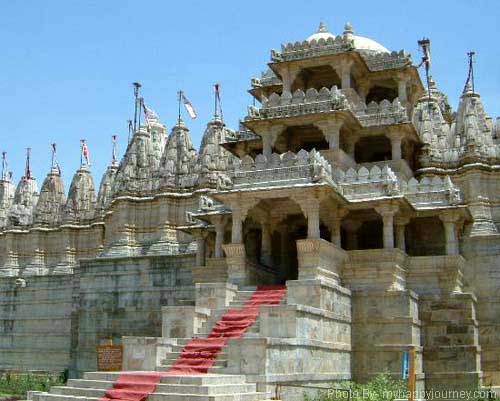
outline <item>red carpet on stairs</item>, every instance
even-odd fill
[[[236,309],[229,309],[216,323],[207,338],[194,337],[186,344],[177,360],[167,372],[153,372],[121,373],[111,389],[107,390],[105,396],[100,401],[118,400],[123,401],[144,401],[150,394],[154,393],[156,386],[164,375],[178,375],[201,374],[207,373],[229,338],[240,338],[255,321],[259,313],[259,306],[264,305],[275,305],[280,303],[286,292],[286,286],[263,286],[256,289],[243,307]]]

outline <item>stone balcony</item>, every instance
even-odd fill
[[[261,108],[253,106],[248,106],[248,114],[245,118],[245,124],[262,121],[291,118],[331,112],[341,111],[355,120],[355,124],[360,127],[369,127],[409,123],[408,112],[407,108],[403,106],[397,98],[392,101],[384,100],[378,103],[372,101],[367,105],[351,90],[341,90],[334,86],[330,88],[323,87],[319,91],[314,88],[310,88],[305,91],[298,89],[293,92],[285,91],[281,94],[273,93],[268,97],[263,96]]]
[[[402,105],[397,97],[392,103],[388,99],[383,100],[379,103],[372,101],[367,105],[363,102],[359,102],[359,103],[351,106],[362,127],[369,127],[405,123],[409,123],[408,112],[406,108]]]
[[[262,106],[260,109],[254,106],[248,106],[248,114],[245,118],[245,122],[285,118],[343,110],[349,110],[349,104],[345,95],[334,85],[331,89],[324,87],[319,91],[313,88],[308,89],[305,93],[302,89],[298,89],[292,93],[285,90],[281,95],[273,92],[268,98],[262,97]]]
[[[244,190],[284,186],[315,184],[321,183],[329,185],[334,188],[349,202],[362,202],[391,197],[404,197],[417,210],[429,208],[454,206],[462,202],[460,191],[452,182],[449,177],[442,178],[437,176],[431,178],[425,177],[419,181],[412,177],[408,180],[398,176],[387,163],[381,167],[374,165],[369,169],[364,166],[344,170],[339,168],[335,168],[316,150],[309,151],[302,150],[297,153],[288,152],[280,155],[273,152],[269,159],[260,153],[255,159],[247,155],[232,173],[231,182],[220,190]]]
[[[262,154],[258,155],[255,160],[249,156],[244,157],[238,170],[234,171],[232,178],[233,189],[250,189],[262,187],[271,187],[287,185],[308,184],[323,182],[336,186],[332,177],[332,167],[324,157],[318,152],[314,150],[310,152],[302,150],[296,154],[288,152],[281,155],[273,153],[269,160]]]

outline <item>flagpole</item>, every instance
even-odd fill
[[[139,103],[138,120],[138,127],[140,130],[141,122],[141,114],[142,114],[141,110],[143,103],[143,98],[141,97],[138,99]]]
[[[182,90],[179,90],[178,93],[178,124],[180,127],[181,123],[181,106],[182,94]]]
[[[82,167],[83,163],[83,140],[81,140],[80,143],[80,167]]]
[[[25,174],[25,178],[27,179],[31,179],[30,160],[30,154],[31,148],[27,147],[29,148],[26,148],[26,159]]]
[[[134,96],[135,100],[134,109],[134,124],[133,129],[134,127],[134,133],[137,129],[137,123],[138,103],[137,105],[138,100],[139,90],[141,86],[142,85],[138,82],[134,82],[133,84],[134,88]]]
[[[2,166],[1,179],[4,180],[5,178],[5,174],[6,158],[7,154],[4,150],[2,153]]]

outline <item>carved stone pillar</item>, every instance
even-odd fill
[[[205,244],[206,240],[205,236],[203,232],[197,232],[196,235],[197,250],[196,253],[196,266],[205,266]]]
[[[261,261],[263,265],[270,266],[272,263],[272,247],[271,228],[269,223],[262,223],[261,254]]]
[[[346,146],[346,152],[354,161],[355,157],[355,146],[358,140],[358,137],[350,135],[346,138],[345,142]]]
[[[321,130],[326,140],[329,144],[329,150],[338,150],[340,147],[340,130],[343,124],[343,121],[339,119],[333,120],[328,120],[316,122],[315,126]]]
[[[405,228],[408,223],[409,223],[410,219],[406,217],[399,217],[395,219],[396,242],[396,246],[404,252],[406,252],[405,232]]]
[[[408,76],[404,75],[400,75],[398,78],[398,97],[401,103],[403,104],[407,103],[408,99],[407,89],[407,85],[409,78]]]
[[[281,269],[285,277],[288,277],[290,269],[289,263],[288,252],[288,228],[286,224],[281,224],[278,229],[280,236],[280,261]]]
[[[292,67],[288,66],[284,68],[282,72],[282,76],[283,92],[287,91],[290,92],[292,91],[292,86],[295,79],[296,78],[299,71],[298,67]]]
[[[363,103],[366,103],[366,99],[370,89],[370,84],[369,82],[364,80],[360,80],[358,83],[358,94],[360,98]]]
[[[223,257],[223,247],[225,228],[226,224],[226,220],[224,216],[219,215],[212,217],[212,222],[215,228],[216,235],[215,242],[214,257],[217,258]]]
[[[353,60],[343,60],[341,63],[340,67],[338,70],[338,72],[341,78],[341,88],[345,90],[351,88],[351,69],[353,64]]]
[[[401,146],[402,142],[402,138],[403,134],[399,132],[395,131],[390,131],[387,135],[390,140],[391,140],[392,160],[401,160],[402,158],[402,150]]]
[[[341,246],[341,228],[342,220],[348,212],[348,210],[344,209],[339,209],[337,208],[333,217],[331,227],[331,242],[335,245],[340,248]]]
[[[459,255],[459,248],[457,230],[457,224],[460,219],[460,214],[456,211],[451,210],[443,212],[439,216],[443,223],[445,234],[445,247],[447,255]]]
[[[358,248],[358,240],[357,231],[362,224],[362,222],[353,220],[347,220],[343,225],[343,226],[346,231],[346,248],[349,250],[357,250]]]
[[[384,248],[388,248],[390,249],[394,248],[394,215],[399,210],[398,206],[389,204],[387,205],[382,205],[374,209],[382,216],[383,222],[383,242]]]
[[[262,133],[263,149],[263,154],[268,160],[272,154],[272,150],[275,143],[278,137],[283,131],[285,127],[282,125],[272,125],[267,128],[266,132]]]

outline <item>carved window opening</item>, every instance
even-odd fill
[[[297,89],[301,89],[305,91],[310,88],[314,88],[319,91],[322,87],[330,88],[335,85],[339,88],[341,88],[341,80],[338,74],[331,66],[325,65],[302,69],[293,82],[291,87],[293,92]]]
[[[328,142],[326,141],[323,132],[313,125],[306,125],[302,126],[298,126],[288,127],[280,136],[276,142],[275,147],[280,154],[289,151],[296,153],[302,149],[304,149],[309,152],[314,149],[318,150],[325,150],[329,148]]]
[[[383,223],[381,218],[377,218],[372,220],[364,221],[359,228],[357,232],[358,238],[358,249],[362,250],[365,249],[379,249],[383,248]]]
[[[373,101],[379,103],[384,100],[388,100],[392,102],[392,101],[398,97],[398,90],[395,82],[390,86],[385,86],[376,85],[371,88],[368,93],[366,97],[366,105]]]
[[[355,146],[355,161],[358,163],[365,163],[390,160],[392,159],[392,149],[390,140],[385,135],[380,135],[378,136],[362,137],[357,142]]]
[[[426,217],[412,218],[405,229],[406,243],[406,250],[409,256],[421,256],[442,255],[446,255],[445,246],[445,234],[442,222],[436,215],[431,217]]]

